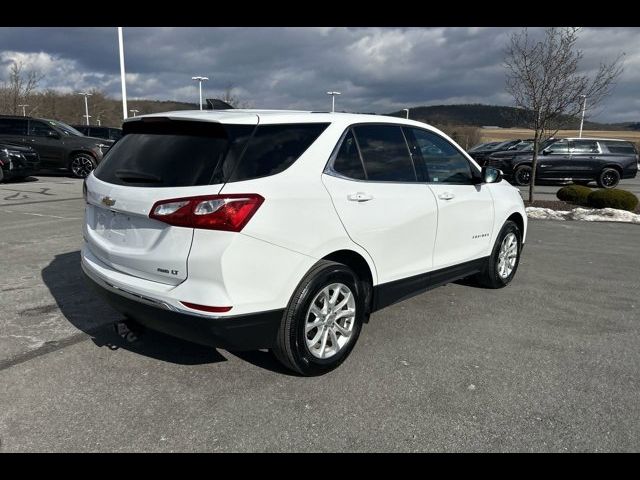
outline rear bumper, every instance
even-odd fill
[[[192,315],[175,310],[171,305],[145,297],[117,288],[88,271],[83,264],[83,270],[86,281],[115,309],[127,317],[150,329],[191,342],[228,350],[255,350],[274,346],[284,310],[282,309],[243,315],[218,317]]]

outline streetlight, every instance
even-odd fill
[[[404,108],[401,110],[406,112],[406,119],[409,119],[409,110],[408,108]]]
[[[195,76],[191,78],[193,79],[191,80],[198,81],[199,83],[199,100],[200,110],[203,110],[202,95],[202,83],[203,81],[207,81],[210,79],[207,77],[199,76]]]
[[[92,94],[91,93],[83,92],[77,92],[78,95],[83,95],[84,97],[85,107],[85,111],[86,125],[89,125],[89,118],[90,118],[88,110],[88,99],[87,101],[88,96],[92,96]]]
[[[124,55],[123,38],[123,34],[122,27],[118,27],[119,51],[120,62],[121,80],[122,97],[123,115],[123,119],[127,119],[127,100],[126,89],[125,72]]]
[[[341,95],[341,92],[334,91],[330,91],[325,93],[332,96],[332,112],[335,112],[335,96],[337,95]]]
[[[135,109],[131,109],[129,110],[133,115],[134,118],[136,115],[139,111],[140,110]]]
[[[579,135],[579,138],[582,138],[583,125],[585,112],[586,108],[586,95],[582,94],[583,95],[579,95],[579,97],[583,98],[583,105],[581,119]]]
[[[20,107],[23,109],[23,116],[26,116],[26,107],[30,106],[26,104],[22,104],[17,106]]]

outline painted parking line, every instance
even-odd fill
[[[35,213],[14,211],[5,209],[1,206],[0,207],[0,208],[3,213],[7,213],[27,215],[50,218],[68,220],[78,220],[83,219],[80,217],[67,217],[52,215]]]

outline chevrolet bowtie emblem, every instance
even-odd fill
[[[102,203],[106,206],[110,207],[114,205],[117,202],[108,196],[106,196],[102,198]]]

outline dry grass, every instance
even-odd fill
[[[533,131],[528,129],[506,128],[504,129],[480,129],[482,142],[497,141],[503,141],[521,138],[533,138]],[[636,143],[640,143],[640,131],[603,131],[583,130],[583,137],[593,137],[617,139],[627,140]],[[560,130],[555,136],[558,138],[569,137],[578,137],[578,130]]]

